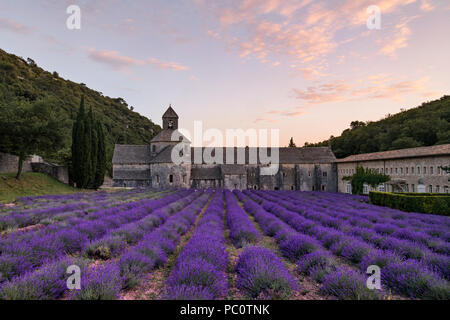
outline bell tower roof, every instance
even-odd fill
[[[169,107],[163,115],[162,117],[163,119],[166,118],[172,118],[177,119],[179,118],[177,114],[170,105]]]

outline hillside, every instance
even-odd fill
[[[52,194],[69,194],[78,192],[82,192],[82,190],[71,187],[56,180],[47,175],[39,173],[24,173],[20,180],[16,179],[14,174],[0,174],[0,203],[7,203],[15,201],[17,197],[30,196],[34,196]]]
[[[9,54],[0,49],[0,106],[8,104],[16,100],[23,100],[34,101],[45,97],[55,102],[67,119],[74,121],[79,107],[81,96],[84,94],[87,108],[92,107],[96,117],[100,119],[105,129],[107,148],[107,158],[111,160],[114,143],[133,144],[147,144],[162,128],[145,117],[133,111],[122,98],[113,98],[105,96],[101,93],[86,87],[83,83],[79,84],[62,78],[55,72],[51,73],[42,69],[31,59],[26,60],[13,54]],[[56,154],[42,154],[47,160],[59,163],[65,163],[70,156],[72,126],[65,128],[65,147]],[[110,163],[107,170],[111,169]],[[0,152],[2,148],[0,140]]]
[[[372,122],[368,122],[354,121],[350,124],[350,128],[343,131],[340,137],[330,137],[330,139],[322,142],[310,144],[306,142],[305,146],[311,147],[324,146],[330,145],[337,158],[342,158],[354,154],[358,154],[390,150],[450,143],[450,96],[444,96],[437,100],[425,103],[418,107],[404,111],[394,115],[387,115],[383,120]]]

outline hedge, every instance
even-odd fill
[[[369,194],[369,199],[371,204],[389,207],[395,209],[397,209],[408,212],[416,212],[441,215],[450,216],[450,195],[446,194],[414,193],[415,194],[407,193],[392,193],[371,191]]]

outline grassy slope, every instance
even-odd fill
[[[44,174],[38,173],[24,173],[19,181],[15,178],[15,174],[0,174],[0,203],[7,203],[15,201],[17,197],[26,196],[35,196],[49,194],[68,194],[77,192],[81,192],[80,190],[64,184]]]

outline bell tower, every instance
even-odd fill
[[[170,105],[166,112],[164,113],[162,117],[163,123],[163,130],[177,130],[178,128],[178,121],[179,117]]]

